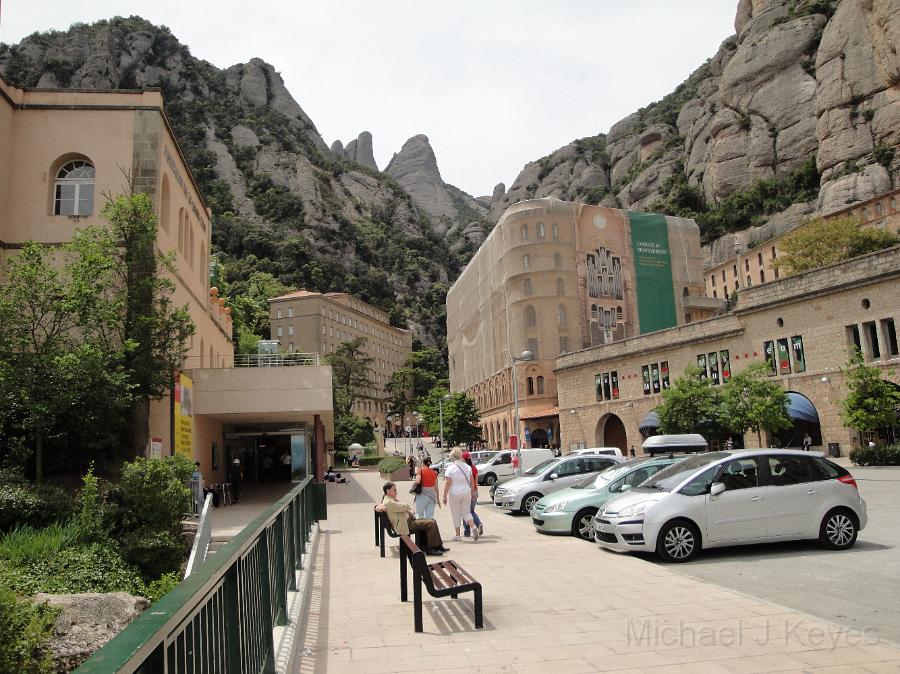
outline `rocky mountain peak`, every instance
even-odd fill
[[[374,158],[372,134],[368,131],[364,131],[359,134],[357,138],[349,142],[344,146],[340,140],[336,140],[331,147],[332,153],[377,171],[379,170],[376,162]]]

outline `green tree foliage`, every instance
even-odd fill
[[[239,280],[229,283],[222,280],[220,293],[226,300],[226,305],[232,309],[233,335],[238,353],[252,354],[257,352],[257,342],[262,339],[270,339],[271,318],[269,300],[287,293],[291,290],[270,273],[261,271],[254,271],[247,280]]]
[[[847,396],[841,403],[842,419],[847,426],[861,432],[871,432],[897,425],[900,402],[900,389],[895,385],[883,379],[883,373],[879,368],[868,366],[864,363],[860,353],[857,349],[844,370],[849,391]]]
[[[480,418],[475,401],[464,393],[449,393],[446,388],[439,386],[430,390],[420,403],[419,410],[423,420],[431,436],[439,436],[440,432],[441,406],[443,413],[443,431],[447,446],[474,441],[481,438],[481,428],[476,425]],[[443,399],[449,395],[449,400]]]
[[[418,403],[436,386],[447,387],[449,380],[449,374],[446,358],[437,348],[427,347],[410,353],[405,362],[403,367],[394,372],[385,387],[391,398],[391,408],[392,412],[403,414],[410,410],[417,409]]]
[[[37,674],[53,672],[51,653],[48,647],[49,640],[53,634],[53,628],[58,611],[45,605],[35,605],[26,599],[20,599],[10,590],[0,587],[0,672],[27,672]]]
[[[364,445],[374,440],[374,430],[372,424],[367,420],[352,414],[336,414],[335,419],[334,437],[335,447],[339,451],[343,451],[346,456],[346,449],[352,444],[357,443]]]
[[[660,432],[665,433],[677,434],[684,433],[699,433],[708,439],[720,437],[725,433],[720,420],[721,399],[719,390],[708,380],[700,377],[700,369],[694,365],[686,367],[683,374],[672,382],[671,387],[662,391],[660,405],[655,409],[660,419]]]
[[[780,245],[782,255],[774,262],[780,270],[787,274],[794,274],[832,264],[871,252],[877,251],[900,243],[900,238],[888,231],[875,228],[864,228],[860,219],[854,216],[829,219],[817,218],[800,227],[784,239]]]
[[[723,388],[721,411],[725,427],[733,432],[742,434],[749,429],[756,432],[759,445],[762,446],[761,431],[775,432],[790,427],[792,423],[787,411],[788,399],[786,391],[779,385],[768,378],[766,365],[762,363],[754,363],[730,378]]]
[[[325,362],[332,367],[335,410],[336,414],[350,415],[356,401],[362,396],[373,386],[371,379],[371,365],[374,359],[366,354],[363,349],[368,340],[364,337],[359,337],[341,344],[337,347],[334,352],[326,356]]]

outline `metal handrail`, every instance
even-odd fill
[[[201,512],[197,530],[184,574],[185,579],[189,576],[206,561],[211,537],[211,524],[212,494],[207,494]]]
[[[319,366],[319,353],[279,353],[277,354],[234,354],[234,367],[277,367],[300,366]]]
[[[146,673],[178,674],[231,673],[273,674],[275,670],[274,626],[287,625],[287,593],[297,589],[297,570],[302,569],[307,546],[317,514],[324,516],[324,490],[309,477],[258,517],[205,563],[76,669],[79,674]]]

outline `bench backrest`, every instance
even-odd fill
[[[383,529],[387,532],[389,536],[396,538],[400,535],[394,530],[394,529],[386,512],[382,512],[376,511],[377,515],[381,522]]]
[[[431,577],[431,573],[424,553],[415,543],[409,535],[400,535],[401,545],[405,545],[407,552],[407,556],[413,569],[419,573],[423,580],[430,589],[434,592],[434,586]]]

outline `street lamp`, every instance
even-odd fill
[[[445,394],[439,401],[440,431],[440,440],[442,453],[445,448],[444,432],[443,427],[443,416],[442,405],[444,401],[448,401],[452,398],[449,394]]]
[[[520,422],[519,417],[518,384],[516,365],[517,362],[526,362],[535,360],[532,352],[528,350],[524,350],[518,357],[512,356],[512,385],[514,393],[514,433],[516,440],[517,461],[516,472],[516,476],[521,476],[522,468],[521,443],[519,439],[519,426]]]

